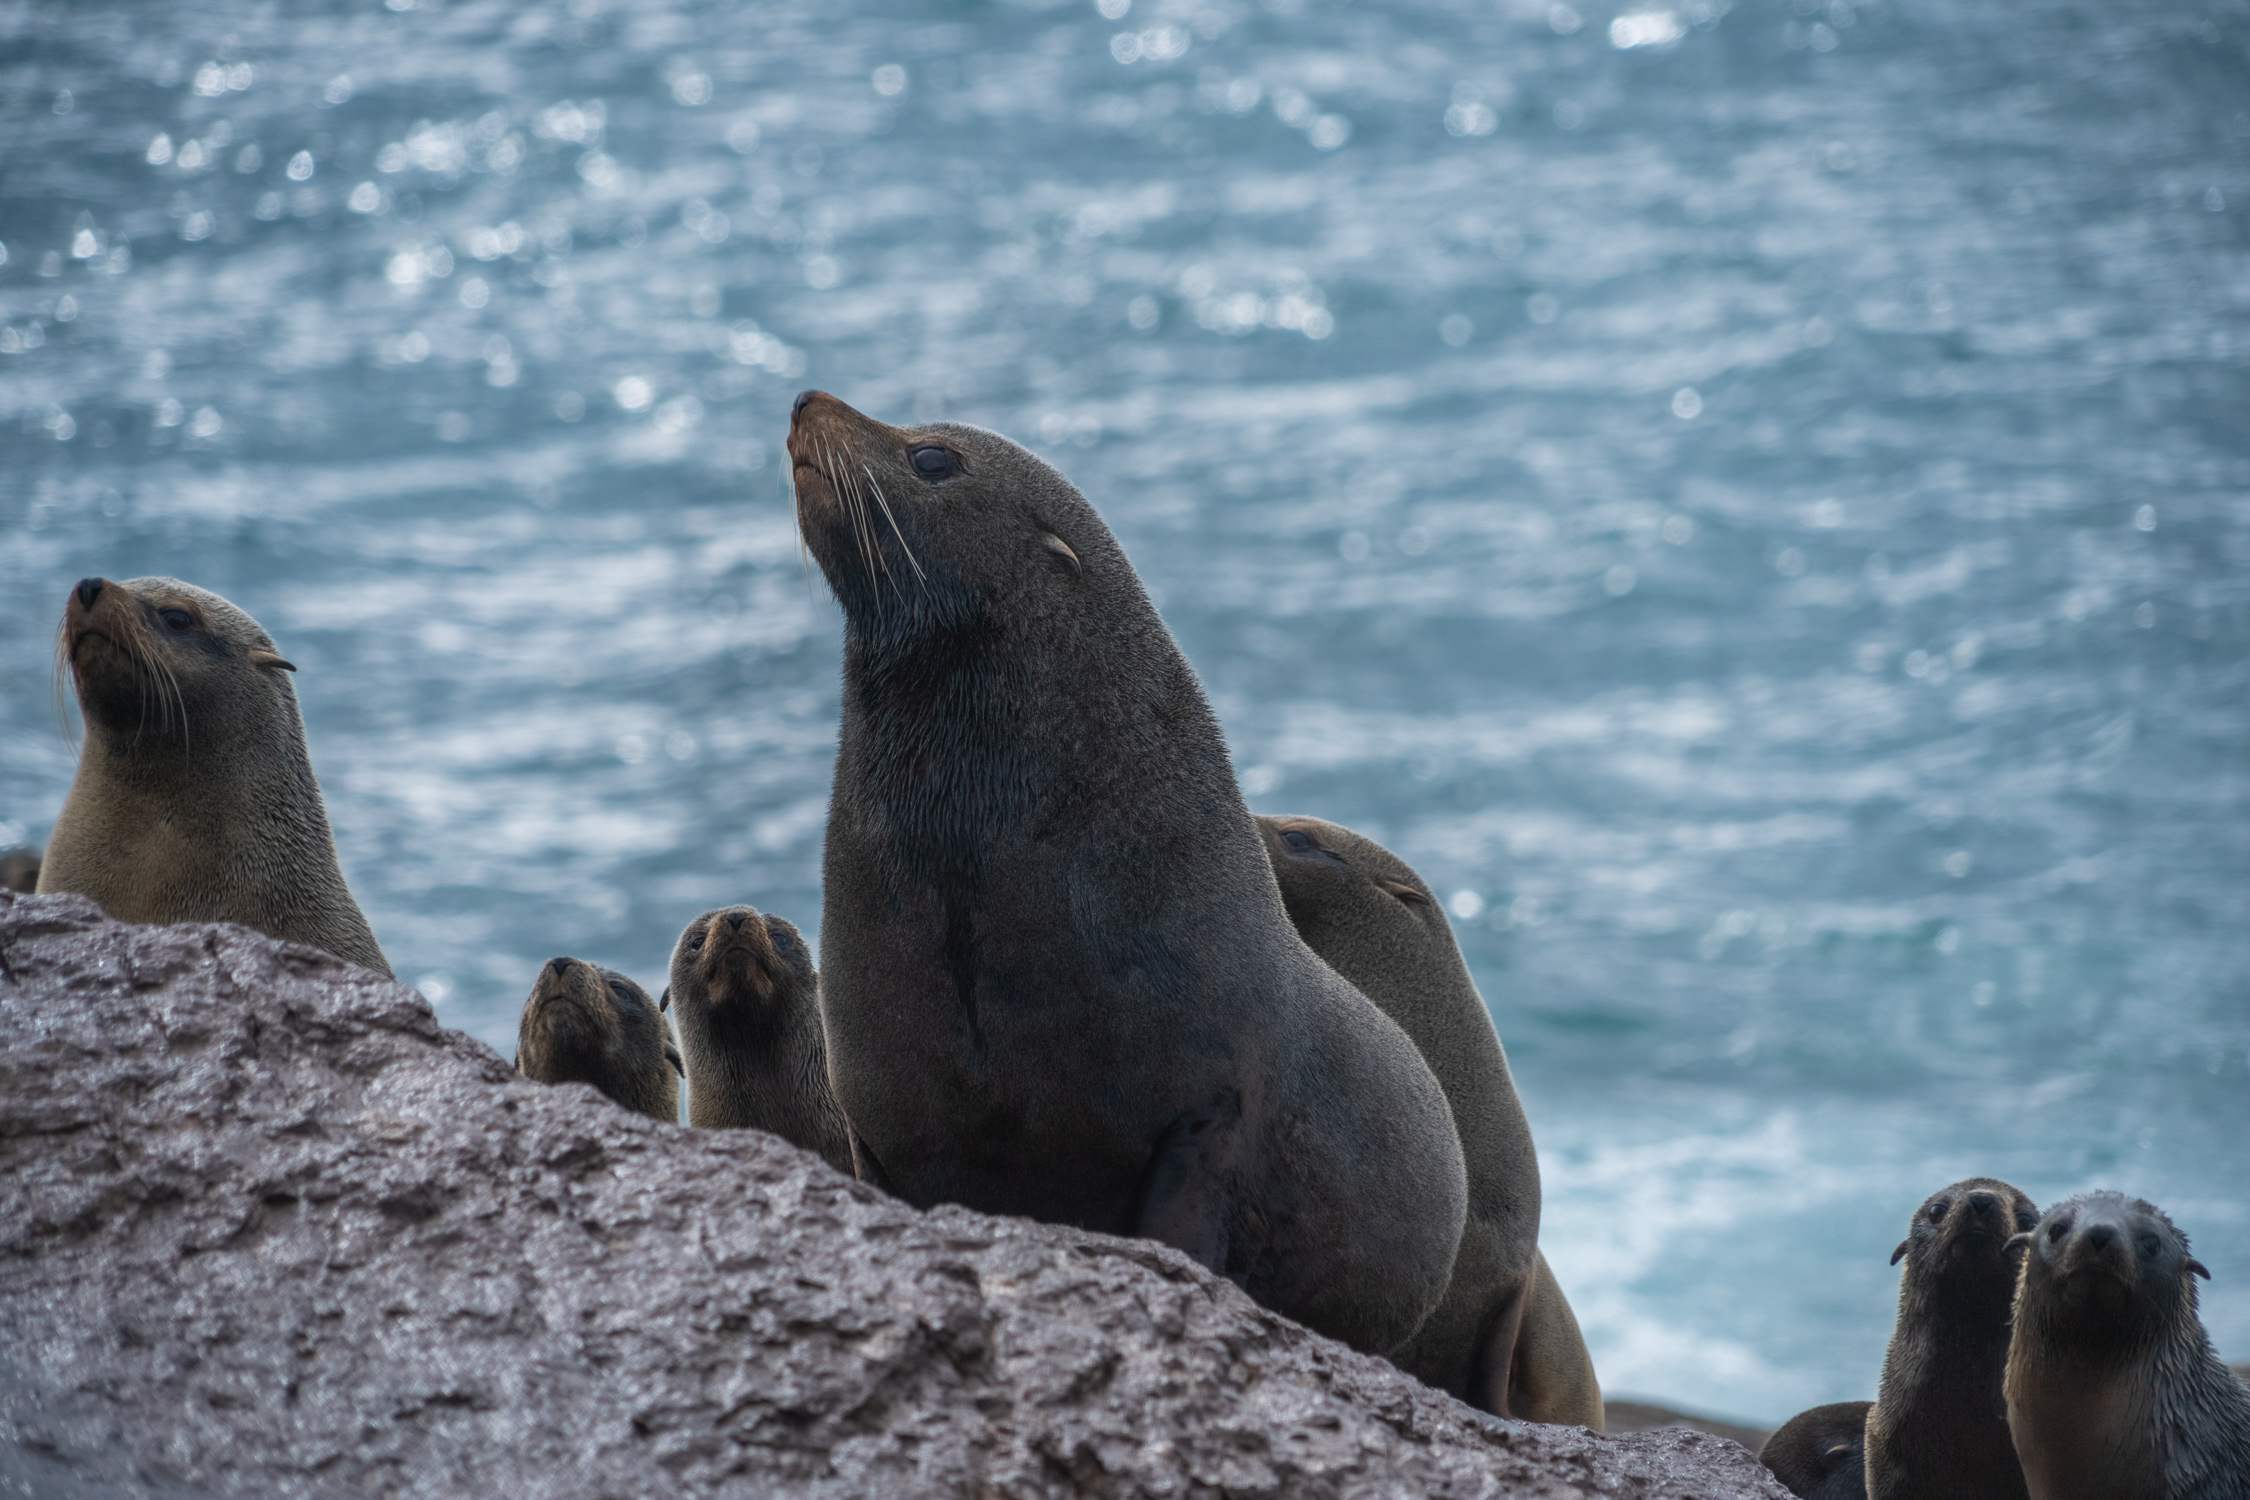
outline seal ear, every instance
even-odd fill
[[[659,1006],[660,1012],[668,1011],[670,998],[669,985],[667,984],[661,993],[659,999]]]
[[[285,670],[293,672],[297,670],[294,664],[282,658],[278,653],[263,649],[254,649],[248,653],[247,659],[255,666]]]
[[[2207,1281],[2211,1279],[2211,1272],[2199,1261],[2191,1258],[2186,1261],[2184,1268]]]
[[[2003,1245],[2003,1251],[2027,1248],[2034,1242],[2035,1236],[2034,1231],[2024,1231],[2010,1237]]]
[[[680,1053],[674,1045],[666,1043],[664,1047],[665,1058],[677,1075],[684,1079],[684,1066]]]
[[[1051,532],[1042,531],[1041,535],[1044,546],[1063,560],[1069,567],[1075,577],[1083,577],[1083,568],[1075,552],[1063,539]]]
[[[1895,1266],[1908,1252],[1912,1240],[1902,1240],[1896,1248],[1890,1258],[1889,1264]]]
[[[1421,891],[1406,882],[1375,876],[1374,882],[1379,888],[1404,903],[1412,905],[1431,905],[1430,898]]]

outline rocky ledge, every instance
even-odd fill
[[[229,926],[134,927],[111,922],[83,898],[0,895],[0,1493],[36,1496],[1150,1495],[1783,1497],[1738,1445],[1682,1428],[1620,1437],[1491,1420],[1273,1314],[1163,1247],[954,1210],[912,1211],[769,1136],[663,1126],[611,1106],[588,1088],[530,1086],[485,1046],[441,1026],[419,995],[320,953]]]

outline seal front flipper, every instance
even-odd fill
[[[1221,1179],[1221,1165],[1232,1147],[1242,1108],[1239,1092],[1228,1087],[1200,1107],[1176,1118],[1159,1137],[1152,1154],[1132,1234],[1158,1240],[1183,1251],[1216,1274],[1227,1274],[1229,1239],[1227,1228],[1227,1194]]]
[[[878,1161],[859,1135],[847,1125],[847,1137],[853,1173],[856,1179],[895,1197],[900,1196]]]

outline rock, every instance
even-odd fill
[[[1607,1399],[1604,1404],[1605,1428],[1611,1434],[1679,1427],[1695,1429],[1734,1441],[1755,1455],[1772,1434],[1771,1429],[1728,1419],[1683,1411],[1663,1405],[1626,1399]]]
[[[949,1209],[916,1213],[762,1133],[693,1131],[628,1114],[586,1087],[529,1085],[479,1042],[442,1028],[419,995],[324,954],[229,926],[126,927],[81,898],[0,896],[0,1493],[42,1496],[705,1495],[1780,1497],[1784,1494],[1738,1446],[1681,1428],[1620,1438],[1493,1420],[1253,1305],[1233,1286],[1160,1246]]]

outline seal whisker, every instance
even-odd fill
[[[862,468],[866,473],[877,503],[897,540],[905,557],[919,581],[926,581],[926,575],[903,536],[893,513],[870,468],[863,464]]]

